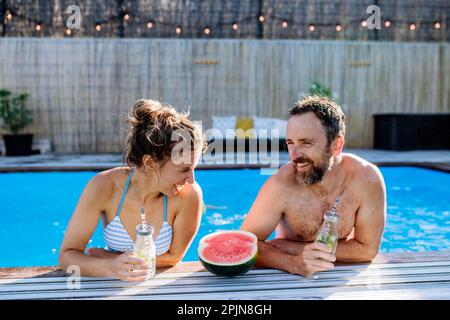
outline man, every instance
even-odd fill
[[[316,272],[332,269],[335,261],[348,262],[371,261],[378,253],[386,218],[386,198],[383,178],[376,166],[355,155],[342,153],[345,140],[345,117],[339,106],[333,101],[327,98],[316,96],[309,96],[297,102],[289,111],[286,140],[291,161],[283,166],[264,183],[241,229],[253,232],[258,238],[259,251],[257,265],[265,267],[275,268],[309,277]],[[314,242],[317,232],[323,221],[323,214],[331,209],[337,196],[341,198],[336,210],[340,218],[338,228],[339,240],[336,253],[332,254],[328,246]],[[277,234],[275,240],[265,241],[275,229]]]

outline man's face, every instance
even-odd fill
[[[286,142],[287,142],[290,158],[293,162],[297,164],[296,169],[296,178],[301,183],[312,185],[320,181],[327,170],[331,168],[333,158],[328,143],[325,129],[318,118],[311,111],[305,114],[292,116],[288,121]]]

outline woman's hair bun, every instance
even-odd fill
[[[172,133],[177,129],[186,130],[194,144],[194,148],[204,150],[206,146],[206,141],[202,135],[200,126],[188,119],[188,113],[179,113],[172,107],[156,100],[144,99],[140,99],[134,105],[129,115],[130,131],[126,139],[124,159],[129,166],[140,166],[142,163],[142,157],[147,154],[151,156],[156,161],[162,161],[170,157],[173,146],[177,143],[172,141]]]

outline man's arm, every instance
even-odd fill
[[[384,181],[382,175],[376,167],[371,167],[366,169],[364,181],[357,187],[364,191],[360,207],[357,212],[354,230],[348,238],[339,241],[336,253],[336,261],[343,262],[361,262],[373,260],[377,255],[381,241],[386,219],[386,190]],[[274,239],[268,243],[274,248],[295,255],[301,254],[306,243],[284,239]]]
[[[284,210],[284,201],[280,191],[283,183],[279,171],[267,180],[259,192],[257,197],[254,202],[240,229],[254,233],[258,239],[258,249],[257,266],[281,269],[287,271],[287,266],[291,264],[290,257],[265,241],[275,229],[282,217]]]
[[[254,233],[260,241],[266,240],[275,229],[281,219],[284,210],[285,202],[280,191],[282,182],[277,173],[268,179],[260,190],[257,197],[254,202],[243,223],[241,229]]]
[[[340,240],[337,247],[336,255],[337,261],[344,262],[355,262],[370,261],[374,259],[378,253],[382,237],[386,219],[386,190],[384,181],[380,172],[375,166],[365,169],[366,179],[359,185],[363,191],[361,204],[356,214],[356,218],[354,230],[354,236],[347,239]]]
[[[333,268],[333,264],[335,257],[331,255],[328,247],[322,244],[316,244],[300,243],[296,244],[298,250],[295,255],[288,251],[276,246],[270,242],[265,241],[269,235],[273,232],[281,219],[284,211],[286,203],[283,196],[285,193],[283,189],[283,175],[287,171],[282,171],[269,178],[260,191],[250,211],[245,219],[241,229],[254,233],[258,239],[258,254],[256,266],[273,268],[308,277],[316,272],[323,271]],[[292,165],[288,164],[280,170],[289,170]]]

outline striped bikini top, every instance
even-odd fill
[[[134,242],[124,227],[120,219],[120,213],[125,197],[131,178],[134,174],[134,169],[132,168],[127,180],[116,215],[112,221],[104,228],[104,239],[109,251],[116,252],[124,252],[130,250],[132,250]],[[167,221],[167,198],[164,194],[164,221],[160,231],[155,241],[156,255],[161,255],[167,252],[170,247],[172,239],[172,226]]]

